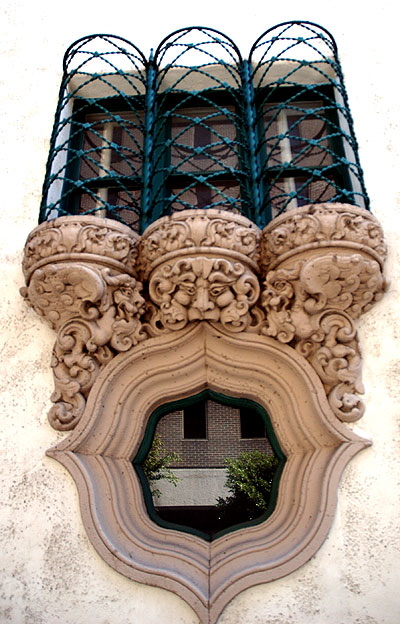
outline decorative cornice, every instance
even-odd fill
[[[321,253],[324,247],[342,247],[349,251],[365,253],[369,255],[383,266],[386,255],[386,247],[380,225],[374,216],[366,210],[346,204],[332,203],[330,204],[316,204],[302,207],[288,212],[274,219],[263,231],[261,239],[261,262],[265,271],[273,268],[294,254],[304,253],[309,250],[318,249]]]
[[[137,255],[137,247],[139,236],[128,227],[113,220],[87,215],[61,217],[51,221],[44,222],[32,231],[27,240],[24,253],[23,268],[25,278],[28,282],[30,277],[35,270],[50,262],[70,261],[103,263],[106,258],[107,265],[131,274],[135,274],[135,266]]]

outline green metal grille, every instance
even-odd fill
[[[157,218],[187,208],[219,208],[243,214],[262,227],[276,215],[302,204],[339,201],[368,207],[350,111],[334,39],[322,27],[306,22],[287,22],[265,32],[252,47],[248,61],[244,60],[234,42],[218,31],[201,27],[189,27],[170,34],[148,59],[129,41],[109,35],[95,35],[80,39],[69,48],[64,58],[64,71],[43,192],[40,221],[68,214],[94,214],[117,219],[140,231]]]

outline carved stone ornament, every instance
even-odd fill
[[[25,250],[24,269],[27,285],[21,293],[57,333],[52,362],[55,384],[50,421],[55,429],[70,430],[69,436],[47,453],[68,468],[79,489],[83,522],[95,549],[114,569],[134,580],[174,591],[191,605],[202,623],[214,624],[229,601],[246,588],[277,579],[300,567],[313,556],[329,532],[335,509],[338,482],[348,460],[371,443],[355,433],[345,424],[362,417],[361,357],[356,330],[357,319],[381,297],[386,285],[382,274],[385,250],[380,224],[367,212],[347,205],[329,204],[297,208],[277,218],[262,232],[246,218],[223,211],[186,210],[154,222],[140,238],[128,228],[110,220],[87,216],[65,217],[40,225],[29,237]],[[148,514],[141,483],[132,463],[141,445],[151,414],[162,405],[208,390],[235,398],[249,399],[267,410],[275,434],[286,460],[273,513],[263,522],[228,532],[210,541],[183,531],[157,525]]]
[[[205,320],[220,323],[227,329],[237,332],[247,329],[251,322],[250,309],[259,298],[259,281],[255,273],[258,269],[257,260],[260,231],[253,223],[243,217],[216,210],[183,211],[167,218],[161,219],[148,228],[142,238],[140,246],[140,263],[143,279],[149,279],[149,295],[151,302],[148,307],[149,333],[155,335],[163,330],[180,330],[193,321]]]
[[[80,216],[74,217],[63,217],[43,224],[33,231],[27,241],[23,266],[28,285],[20,291],[38,314],[43,317],[57,333],[51,365],[53,369],[55,389],[51,397],[55,405],[49,412],[49,421],[55,429],[68,430],[75,427],[85,408],[87,396],[100,370],[119,352],[127,350],[146,337],[141,327],[140,316],[143,311],[144,300],[140,293],[141,285],[134,277],[134,264],[137,251],[137,236],[130,229],[111,220]]]
[[[266,322],[261,331],[294,348],[310,362],[322,381],[332,410],[341,421],[352,422],[360,418],[365,408],[358,395],[363,392],[361,377],[361,360],[355,321],[377,301],[381,298],[386,287],[382,272],[386,251],[380,226],[371,214],[348,205],[328,204],[305,207],[279,217],[266,227],[262,236],[262,260],[266,274],[262,296],[262,305],[266,313]]]

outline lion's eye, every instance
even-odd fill
[[[180,285],[181,290],[185,291],[188,295],[192,295],[191,296],[195,294],[196,289],[194,285],[189,283],[189,284],[184,283]]]
[[[221,294],[227,290],[227,286],[223,285],[219,286],[213,286],[210,290],[210,294],[213,296],[217,296]]]

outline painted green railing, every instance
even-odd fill
[[[164,39],[148,60],[136,46],[124,39],[109,35],[94,35],[80,39],[67,50],[64,61],[64,71],[43,192],[40,221],[68,214],[93,214],[114,218],[140,231],[157,218],[185,208],[218,208],[243,214],[261,226],[292,207],[313,203],[341,201],[369,208],[352,121],[335,42],[327,30],[308,22],[287,22],[266,31],[253,45],[248,60],[244,60],[233,41],[218,31],[201,27],[189,27],[175,32]]]

